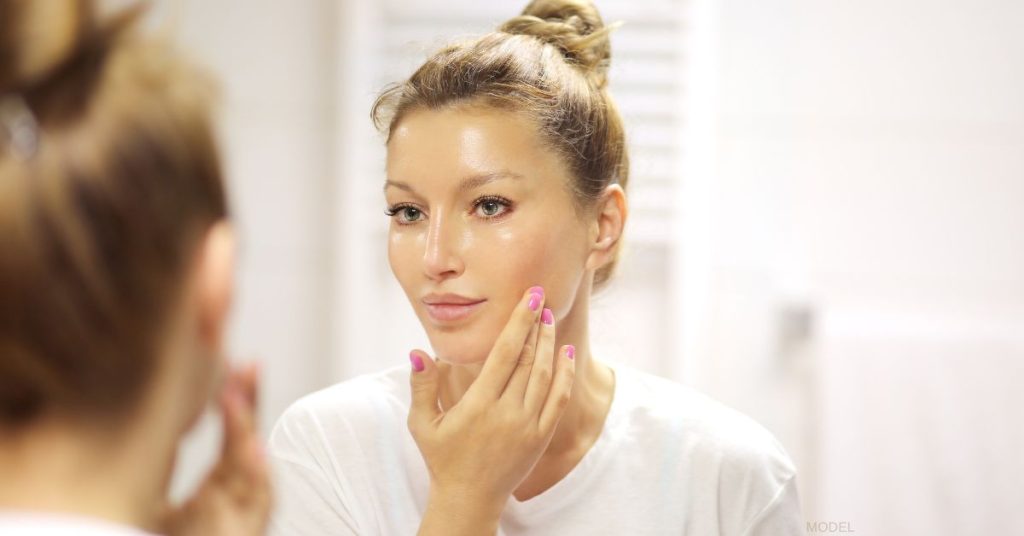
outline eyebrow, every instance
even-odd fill
[[[503,179],[522,179],[523,175],[509,171],[496,171],[498,172],[485,173],[473,175],[463,178],[458,185],[458,191],[461,193],[478,188],[495,181]],[[384,185],[385,192],[390,187],[398,188],[413,194],[417,194],[410,184],[404,182],[387,180]]]

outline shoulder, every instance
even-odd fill
[[[400,472],[406,466],[405,453],[415,449],[404,426],[409,402],[407,365],[356,377],[302,397],[289,406],[275,424],[269,440],[268,451],[278,497],[273,523],[272,534],[318,534],[327,533],[362,534],[375,523],[376,497],[382,486],[390,485],[393,481],[379,479],[381,467]]]
[[[408,367],[402,366],[388,369],[375,373],[358,376],[301,397],[290,405],[281,416],[279,424],[302,423],[326,418],[343,417],[350,419],[364,418],[379,412],[407,408],[409,404]]]
[[[691,387],[627,367],[615,366],[616,378],[620,387],[616,389],[616,397],[622,397],[622,411],[628,414],[626,419],[630,427],[649,430],[664,440],[667,447],[693,461],[726,473],[751,475],[757,474],[780,485],[794,475],[796,471],[788,454],[773,434],[752,418]]]
[[[620,426],[644,452],[645,464],[658,457],[655,464],[661,474],[674,474],[683,488],[681,496],[689,497],[693,508],[713,512],[721,534],[747,534],[756,524],[786,527],[771,534],[799,534],[801,518],[795,487],[796,469],[785,449],[768,430],[748,416],[691,387],[628,368],[615,367],[617,380],[616,397],[621,395]]]
[[[270,449],[275,455],[286,457],[293,451],[313,449],[318,445],[332,449],[343,448],[347,444],[357,445],[364,439],[405,429],[404,424],[409,405],[408,368],[403,366],[353,378],[304,396],[290,405],[276,422],[270,436]]]

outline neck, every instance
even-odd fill
[[[556,353],[563,345],[571,344],[575,346],[575,378],[571,397],[545,455],[557,455],[578,448],[581,441],[593,439],[595,426],[598,433],[604,422],[614,389],[614,376],[610,368],[592,357],[589,341],[589,292],[581,290],[571,309],[556,325],[557,332],[555,349]],[[443,368],[441,400],[443,407],[451,407],[464,395],[482,368],[481,364],[464,366],[451,365]]]
[[[45,414],[14,433],[0,433],[0,509],[53,512],[101,519],[152,531],[158,528],[167,509],[166,497],[179,442],[191,421],[189,417],[199,413],[199,403],[182,394],[196,392],[197,381],[184,366],[183,347],[174,346],[169,348],[140,399],[127,414],[107,417],[119,420],[114,424],[80,418],[68,418],[62,414]]]
[[[173,440],[157,439],[158,431],[127,430],[108,435],[56,419],[45,419],[0,441],[0,499],[0,508],[17,510],[54,512],[102,519],[122,524],[145,528],[154,526],[163,507],[163,498],[173,463]]]

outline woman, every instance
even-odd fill
[[[134,29],[139,8],[100,18],[90,1],[1,0],[0,5],[0,476],[0,534],[263,534],[269,512],[269,484],[253,419],[257,373],[252,367],[223,376],[222,346],[231,290],[234,241],[210,118],[208,81],[171,49]],[[224,412],[225,444],[221,459],[195,496],[181,506],[168,506],[167,489],[179,442],[217,389]]]
[[[621,119],[605,87],[610,51],[607,29],[593,5],[581,0],[537,0],[495,32],[439,50],[405,82],[384,92],[374,109],[374,119],[387,136],[387,214],[392,218],[388,244],[390,265],[426,331],[438,360],[419,350],[412,352],[411,392],[405,385],[407,372],[398,368],[344,382],[296,402],[271,433],[271,454],[278,467],[281,507],[271,527],[280,534],[599,534],[775,535],[804,533],[791,461],[771,435],[751,420],[687,388],[622,366],[612,367],[590,355],[587,309],[592,292],[608,281],[627,215],[628,160]]]

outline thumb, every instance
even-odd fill
[[[411,386],[411,403],[408,423],[411,430],[426,428],[442,414],[438,402],[439,376],[436,364],[426,353],[420,350],[413,350],[409,355],[411,366],[410,382]]]

